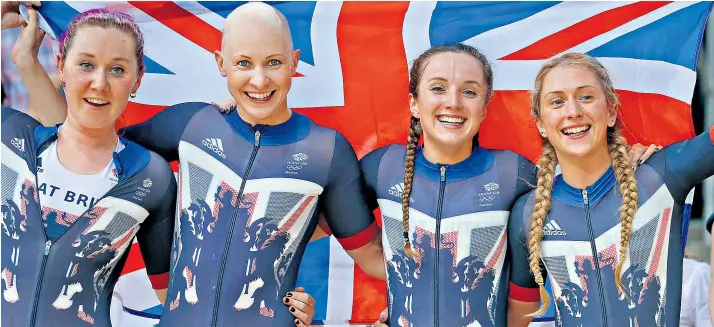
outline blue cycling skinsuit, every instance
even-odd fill
[[[682,279],[682,228],[685,199],[694,185],[714,174],[714,125],[708,131],[692,139],[671,145],[656,153],[636,170],[636,176],[639,198],[639,208],[635,216],[626,261],[623,266],[621,278],[626,294],[620,293],[615,282],[615,269],[619,261],[620,233],[619,209],[621,205],[621,195],[611,168],[592,185],[582,190],[568,185],[559,175],[555,180],[552,193],[552,207],[544,225],[544,235],[541,247],[541,257],[553,288],[558,326],[679,326]],[[511,297],[523,301],[539,301],[538,289],[530,272],[527,247],[534,196],[532,192],[518,200],[509,222],[509,242],[513,253]]]
[[[476,147],[467,159],[454,165],[435,164],[428,161],[419,147],[415,161],[413,185],[409,207],[409,234],[413,247],[422,254],[417,260],[404,253],[401,198],[404,186],[405,146],[391,145],[373,151],[360,161],[368,192],[366,197],[371,210],[379,206],[383,223],[382,235],[387,272],[390,326],[506,326],[506,309],[508,273],[506,226],[512,205],[535,184],[536,167],[524,157],[509,151],[497,151]]]
[[[137,238],[155,289],[163,289],[167,286],[175,211],[176,181],[170,167],[164,159],[132,142],[122,139],[123,150],[114,153],[113,164],[116,170],[116,184],[100,198],[90,201],[55,187],[47,189],[37,172],[42,169],[41,156],[57,139],[58,127],[44,127],[25,113],[2,107],[2,273],[3,281],[2,326],[110,326],[110,303],[114,286],[120,274],[133,239]],[[62,227],[54,227],[50,221],[58,213],[40,201],[40,192],[66,193],[66,200],[84,201],[88,208],[81,215],[75,216]]]
[[[274,126],[260,125],[252,126],[241,119],[236,110],[225,115],[206,103],[184,103],[167,108],[146,122],[126,129],[126,136],[157,152],[169,161],[179,160],[179,194],[170,279],[167,301],[161,321],[161,326],[292,326],[294,318],[282,303],[283,296],[294,289],[297,272],[304,250],[318,222],[317,212],[324,213],[329,227],[346,250],[355,249],[366,244],[378,235],[379,231],[373,216],[363,201],[363,183],[354,151],[345,138],[334,130],[319,126],[303,115],[293,112],[286,122]]]

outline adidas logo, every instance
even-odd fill
[[[225,159],[226,157],[225,153],[223,148],[221,139],[217,138],[207,138],[202,141],[202,144],[212,150],[216,153],[221,157]]]
[[[20,152],[24,152],[25,150],[25,140],[20,138],[14,138],[11,140],[11,144],[15,146]]]
[[[564,236],[568,234],[559,226],[555,220],[551,220],[547,223],[546,223],[543,229],[544,231],[544,235],[555,236]]]
[[[393,185],[389,190],[389,194],[396,197],[401,198],[402,198],[404,187],[404,183],[398,183],[400,184]],[[410,202],[412,202],[415,200],[414,199],[410,197]]]

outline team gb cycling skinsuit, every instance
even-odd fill
[[[366,197],[371,208],[379,206],[383,221],[383,243],[388,275],[390,326],[506,326],[506,309],[508,273],[506,227],[510,210],[515,201],[535,184],[535,166],[522,156],[509,151],[495,151],[476,147],[468,159],[453,165],[437,165],[426,160],[420,147],[415,162],[413,185],[410,201],[409,234],[413,247],[422,254],[420,259],[411,258],[404,253],[401,201],[404,177],[405,146],[391,145],[374,151],[363,158],[361,164],[368,189]]]
[[[273,126],[260,125],[252,126],[242,120],[236,111],[223,116],[217,108],[204,103],[184,103],[167,108],[143,124],[127,128],[125,135],[161,154],[167,161],[180,160],[178,211],[167,302],[161,322],[161,326],[290,326],[294,318],[281,302],[285,293],[294,289],[297,272],[304,250],[318,222],[316,212],[324,212],[328,225],[346,250],[359,248],[374,238],[379,232],[373,217],[363,200],[361,175],[356,157],[350,143],[336,131],[318,126],[306,117],[294,112],[286,122]]]
[[[38,177],[44,168],[45,174],[60,173],[54,169],[50,172],[49,159],[42,165],[43,154],[57,141],[58,127],[44,127],[25,113],[2,107],[2,275],[3,281],[2,326],[110,326],[110,303],[114,286],[122,269],[132,240],[136,235],[154,288],[162,289],[167,287],[175,209],[176,182],[167,161],[132,142],[122,139],[123,149],[114,153],[113,166],[116,172],[116,183],[104,194],[92,200],[46,182]],[[78,215],[58,214],[57,208],[40,200],[46,194],[63,195],[62,200],[82,202],[88,208]]]
[[[559,175],[555,180],[552,195],[552,207],[544,225],[544,235],[541,247],[541,256],[551,282],[557,313],[557,320],[560,326],[577,326],[616,327],[643,326],[654,327],[675,326],[679,325],[683,262],[682,239],[683,207],[688,193],[694,185],[714,174],[714,125],[708,131],[692,139],[671,145],[656,153],[635,171],[639,197],[639,208],[635,216],[626,261],[622,269],[622,282],[626,294],[621,294],[617,288],[614,275],[619,258],[620,240],[619,209],[621,205],[621,198],[612,168],[585,190],[569,186]],[[527,240],[530,229],[530,216],[533,210],[534,196],[531,192],[517,201],[510,220],[509,239],[513,255],[512,288],[510,297],[522,301],[539,301],[538,290],[529,269]]]

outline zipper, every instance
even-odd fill
[[[590,210],[589,205],[588,194],[587,190],[582,190],[582,195],[585,206],[586,216],[586,220],[588,228],[591,248],[592,254],[593,256],[598,285],[599,293],[600,304],[602,308],[601,312],[603,324],[604,327],[608,326],[604,294],[602,283],[602,279],[601,275],[599,261],[592,226],[590,215]]]
[[[39,299],[41,291],[42,284],[47,261],[51,246],[52,246],[52,241],[48,240],[46,242],[41,265],[38,283],[39,286],[36,291],[34,300],[33,305],[31,322],[30,327],[34,327],[36,322],[36,317],[38,306]],[[44,236],[44,230],[43,233]]]
[[[212,321],[211,326],[217,326],[218,318],[218,314],[223,277],[225,272],[225,268],[227,261],[227,257],[231,242],[237,216],[243,197],[243,193],[247,180],[247,179],[260,146],[260,139],[263,128],[260,131],[256,130],[254,136],[255,140],[253,150],[244,174],[238,194],[238,202],[234,210],[228,232],[223,255],[220,267],[215,296]]]
[[[439,267],[440,241],[440,230],[442,211],[444,191],[446,183],[446,166],[440,166],[440,186],[437,213],[436,229],[435,234],[435,249],[436,247],[434,270],[434,282],[435,287],[434,300],[434,306],[435,310],[434,319],[434,326],[437,327],[439,326]]]
[[[34,327],[36,323],[36,317],[41,288],[43,283],[44,273],[46,268],[46,264],[53,242],[47,239],[47,233],[41,225],[43,238],[45,239],[45,247],[41,264],[38,282],[38,287],[35,294],[30,324],[30,327]],[[113,191],[126,177],[119,161],[118,156],[115,151],[112,158],[114,164],[119,171],[117,184],[115,185],[108,191],[95,203],[90,205],[78,218],[55,239],[55,242],[59,240],[78,222],[89,212],[103,199]],[[54,135],[47,138],[43,143],[39,145],[35,153],[36,158],[55,141],[59,138],[56,132]],[[38,175],[35,168],[35,186],[39,185]],[[38,200],[38,205],[41,208],[39,197],[39,191],[35,190]],[[120,138],[117,142],[121,142]]]

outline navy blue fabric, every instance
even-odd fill
[[[620,233],[619,209],[623,201],[613,172],[610,168],[592,185],[583,190],[570,186],[559,175],[554,184],[550,211],[544,225],[544,236],[541,246],[542,261],[552,282],[559,321],[565,326],[605,326],[605,319],[608,326],[634,324],[635,319],[640,326],[678,326],[682,283],[682,230],[685,197],[695,184],[714,174],[714,146],[707,132],[692,139],[671,145],[655,154],[636,170],[639,203],[628,248],[628,259],[622,271],[622,281],[629,296],[624,300],[615,283],[615,269],[619,259]],[[509,245],[511,249],[513,266],[511,280],[516,285],[529,288],[537,287],[530,272],[527,247],[530,230],[530,219],[534,205],[534,191],[518,200],[510,217]]]
[[[3,108],[2,135],[2,208],[4,222],[9,231],[2,234],[2,261],[5,268],[4,275],[14,281],[3,289],[2,326],[56,326],[81,325],[91,321],[94,326],[110,326],[109,309],[113,287],[120,274],[133,238],[137,237],[150,275],[169,272],[171,237],[173,229],[176,187],[175,179],[166,161],[132,142],[126,141],[126,148],[116,158],[125,171],[119,183],[90,208],[54,242],[47,244],[43,222],[44,218],[38,198],[36,174],[38,156],[47,143],[56,138],[56,127],[45,128],[26,114]]]
[[[249,326],[289,325],[294,318],[282,303],[283,294],[294,289],[299,263],[307,243],[317,224],[317,211],[322,213],[337,239],[358,246],[366,244],[375,220],[363,199],[363,183],[355,153],[347,140],[336,131],[319,126],[303,115],[293,112],[286,122],[276,125],[252,125],[242,120],[236,111],[224,115],[207,103],[188,103],[169,107],[143,124],[127,128],[126,136],[172,159],[179,158],[179,205],[167,307],[161,321],[161,326],[234,326],[237,320]],[[156,134],[171,132],[171,137],[155,138]]]
[[[383,223],[383,243],[387,262],[390,321],[390,326],[400,326],[405,319],[412,326],[469,326],[477,322],[482,326],[506,326],[507,275],[510,269],[506,257],[506,226],[509,211],[515,200],[535,184],[535,166],[526,159],[512,152],[475,148],[470,157],[454,165],[443,165],[429,162],[424,156],[422,149],[418,147],[410,205],[409,236],[413,247],[422,254],[418,260],[405,255],[404,248],[401,200],[403,194],[405,149],[402,145],[391,145],[374,151],[360,160],[367,187],[365,197],[372,206],[379,204]],[[437,251],[435,244],[440,244]]]

